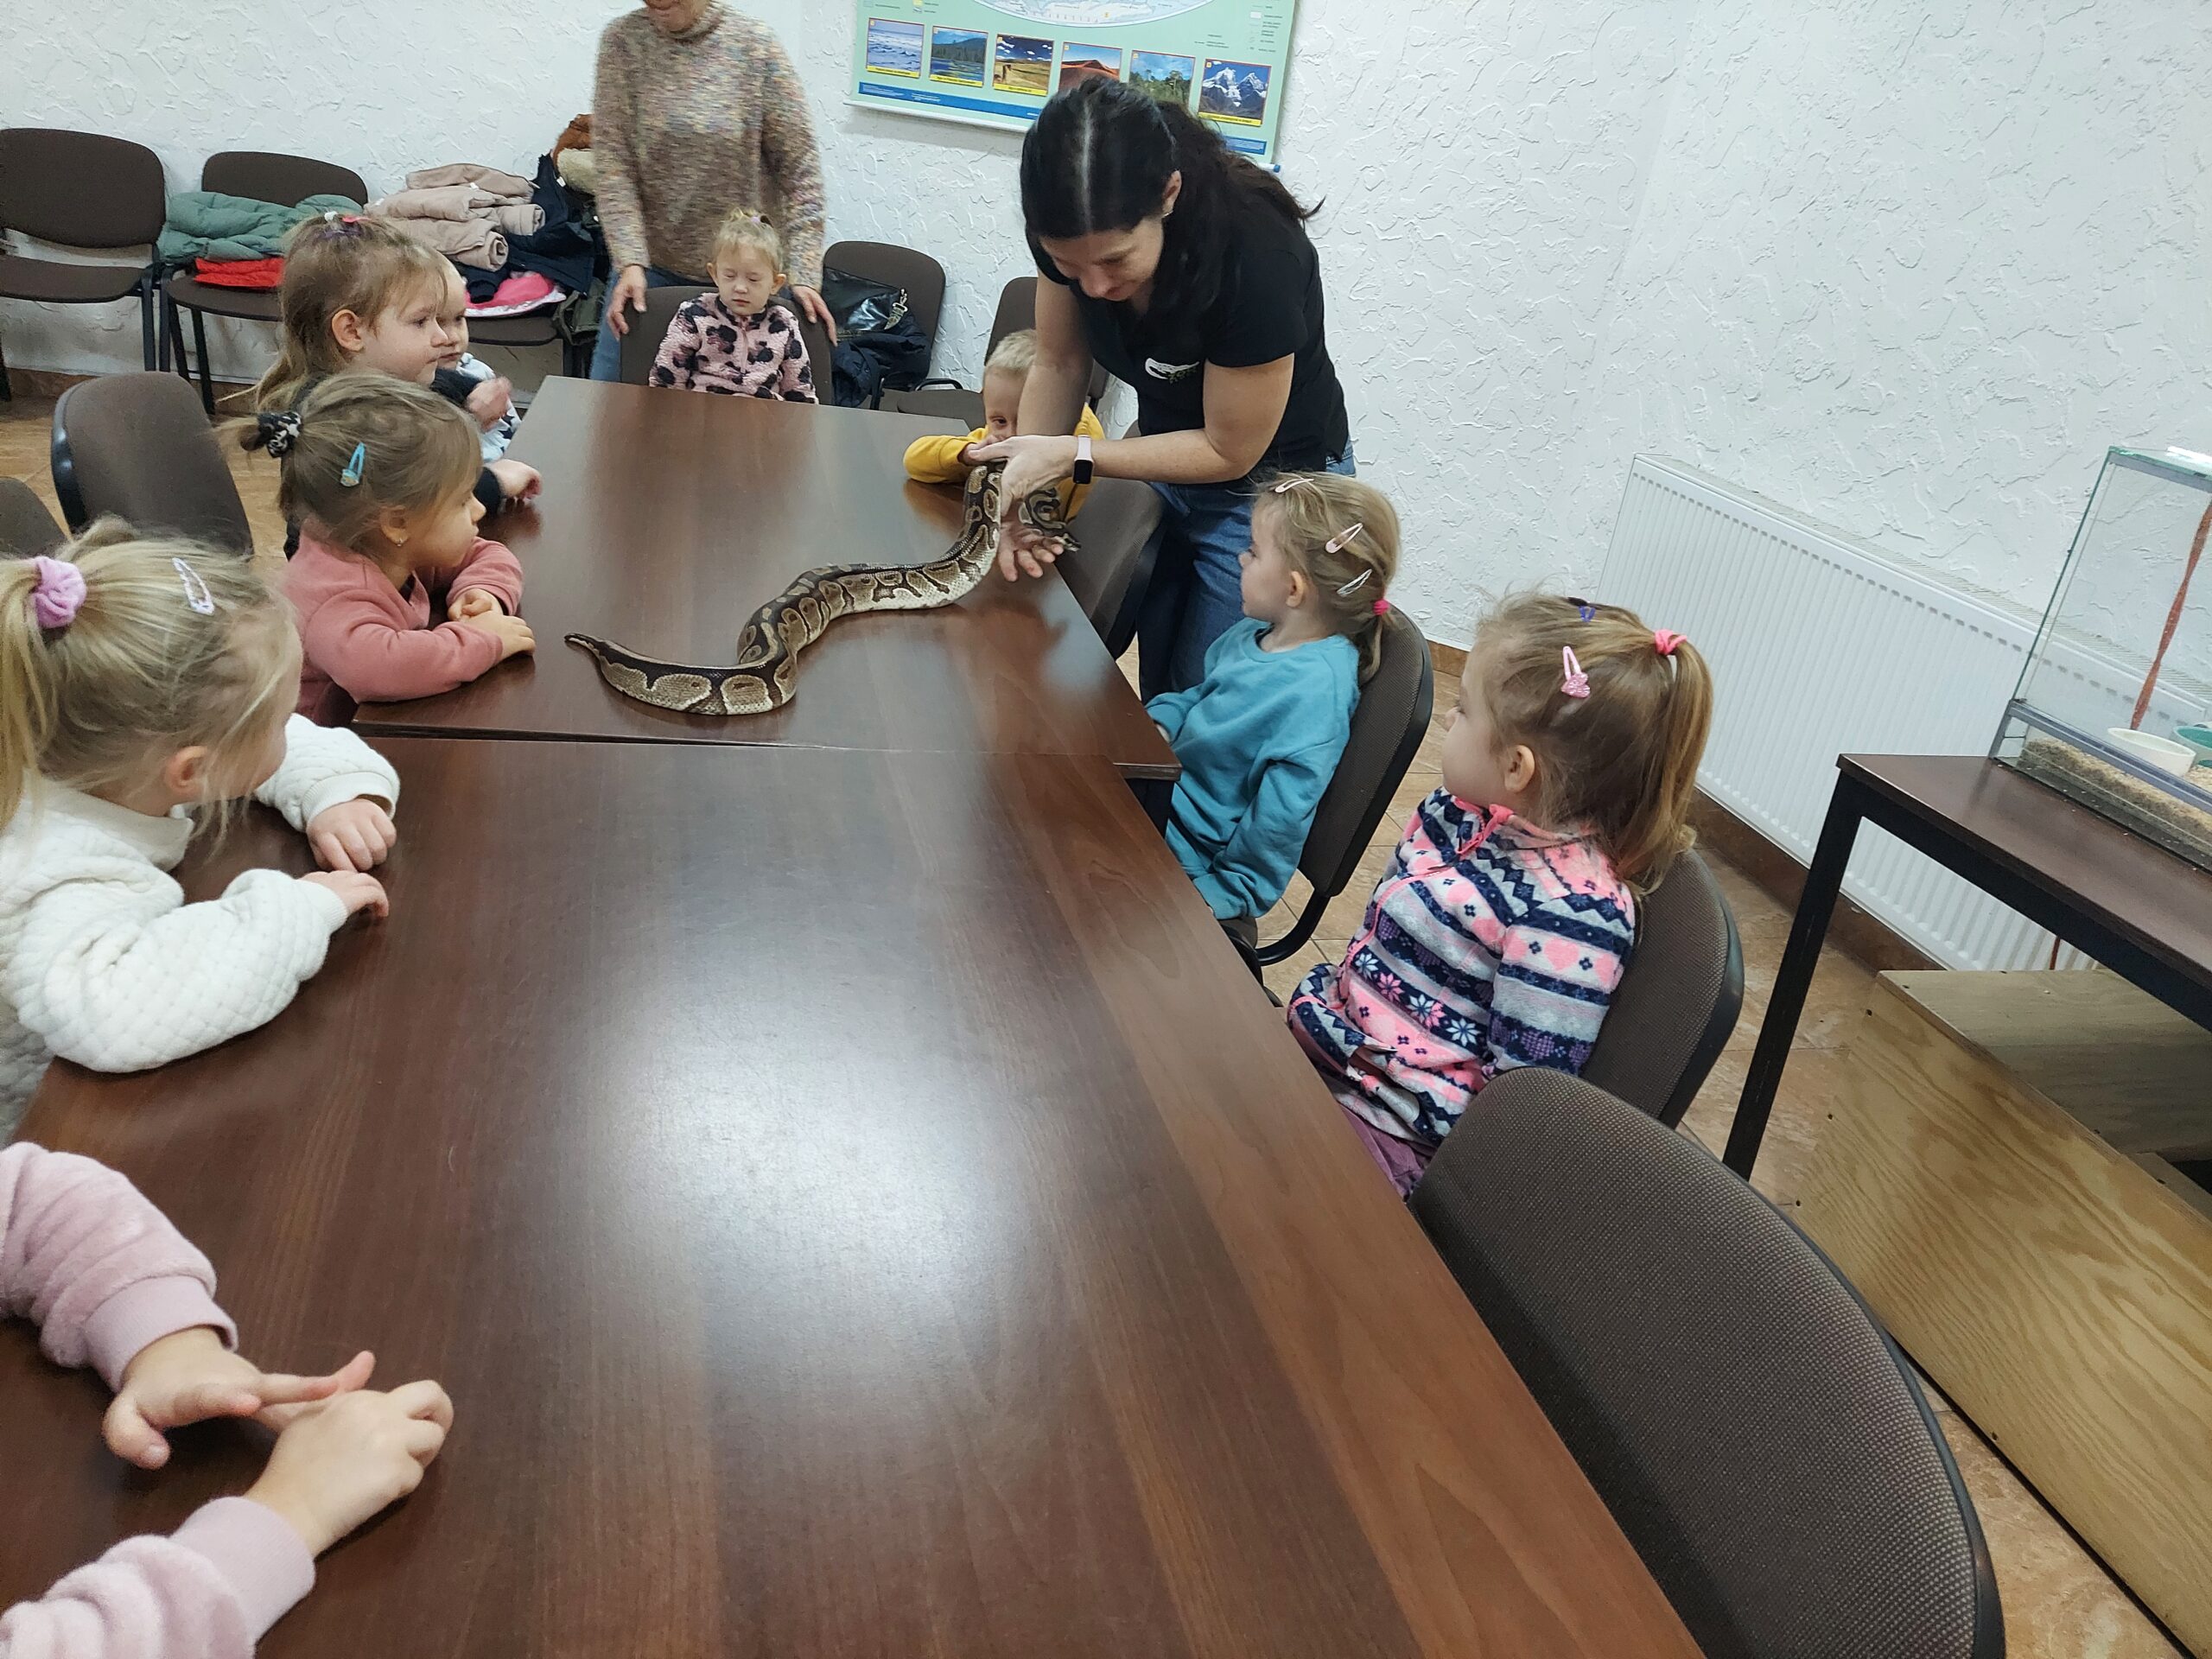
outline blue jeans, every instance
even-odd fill
[[[1155,559],[1138,627],[1140,690],[1145,699],[1197,684],[1204,677],[1205,658],[1212,643],[1243,617],[1240,557],[1251,543],[1252,486],[1246,482],[1211,486],[1184,486],[1154,483],[1150,486],[1162,498],[1163,517],[1154,536]],[[1342,455],[1327,462],[1325,470],[1345,476],[1357,475],[1354,449],[1349,442]]]
[[[616,381],[620,379],[622,340],[608,327],[602,309],[588,378],[597,381]],[[658,267],[648,267],[645,275],[648,288],[684,285],[707,286],[701,280]],[[626,313],[626,321],[634,328],[641,320],[637,313]]]

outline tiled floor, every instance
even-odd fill
[[[1970,1427],[1938,1399],[1939,1414],[1976,1503],[1996,1564],[2012,1659],[2179,1659],[2180,1654]],[[1868,975],[1851,961],[1832,951],[1821,964],[1754,1179],[1758,1188],[1785,1206],[1795,1200],[1842,1059],[1840,1049],[1869,985]],[[1717,1151],[1726,1133],[1789,925],[1789,915],[1732,868],[1715,864],[1743,936],[1748,976],[1743,1020],[1687,1119],[1687,1128]],[[1339,957],[1413,804],[1436,785],[1441,711],[1357,875],[1326,911],[1312,944],[1267,976],[1279,996],[1315,963]],[[54,506],[46,459],[51,401],[20,395],[13,404],[0,404],[0,474],[23,477]],[[280,549],[283,531],[274,505],[275,467],[261,457],[234,454],[231,462],[262,550]],[[1306,895],[1302,880],[1262,929],[1263,937],[1278,936]]]

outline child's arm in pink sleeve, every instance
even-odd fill
[[[524,575],[518,562],[505,544],[480,537],[446,588],[448,594],[457,594],[471,589],[482,589],[495,595],[508,615],[519,615]]]
[[[319,606],[302,627],[305,656],[358,702],[406,700],[442,694],[480,677],[499,661],[499,642],[491,632],[450,622],[429,629],[397,629],[370,601],[341,595]]]
[[[259,1638],[313,1586],[315,1567],[306,1544],[274,1511],[248,1499],[227,1497],[202,1507],[174,1535],[129,1538],[92,1564],[69,1573],[36,1602],[21,1603],[0,1615],[0,1659],[248,1659]]]
[[[91,1160],[21,1143],[0,1150],[0,1314],[29,1318],[41,1327],[42,1346],[57,1364],[95,1364],[112,1388],[119,1387],[124,1368],[147,1344],[179,1331],[209,1325],[234,1344],[235,1326],[211,1299],[215,1280],[210,1264],[124,1176]]]

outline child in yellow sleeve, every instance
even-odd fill
[[[1003,336],[988,359],[981,384],[986,424],[963,438],[953,435],[932,435],[917,439],[906,452],[905,467],[911,479],[924,483],[963,483],[973,465],[970,449],[1014,435],[1022,393],[1036,356],[1037,337],[1033,330],[1020,330]],[[1106,434],[1096,414],[1086,404],[1076,429],[1077,435],[1103,440]],[[1071,517],[1078,510],[1089,486],[1073,486],[1066,508]]]

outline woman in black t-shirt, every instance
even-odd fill
[[[1141,689],[1147,697],[1198,682],[1208,646],[1241,617],[1239,557],[1249,548],[1255,473],[1353,469],[1343,393],[1325,346],[1322,284],[1303,209],[1275,176],[1238,156],[1192,114],[1122,83],[1093,77],[1050,99],[1024,143],[1020,176],[1026,228],[1039,271],[1037,357],[1023,396],[1017,435],[979,452],[1007,461],[1001,569],[1038,575],[1058,550],[1012,522],[1013,508],[1028,491],[1085,472],[1148,481],[1163,499],[1160,552],[1140,626]],[[1101,442],[1085,456],[1073,435],[1094,361],[1137,391],[1140,436]]]

